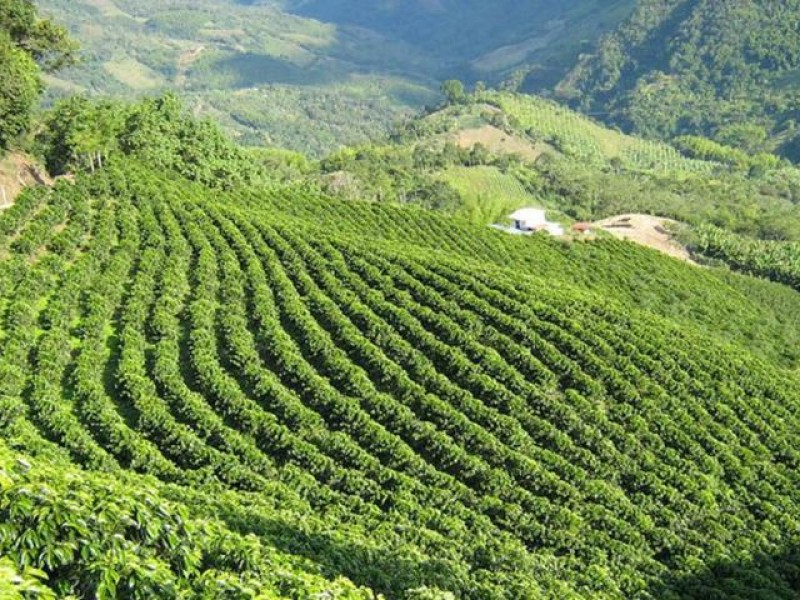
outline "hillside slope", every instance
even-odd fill
[[[634,14],[601,41],[595,52],[586,55],[560,86],[559,92],[587,110],[606,115],[608,120],[629,130],[650,136],[669,137],[685,133],[712,135],[750,150],[783,146],[783,153],[797,160],[795,120],[800,103],[796,84],[800,39],[796,24],[800,14],[800,2],[783,0],[718,2],[711,0],[640,0]]]
[[[213,117],[245,143],[278,145],[318,155],[344,144],[360,143],[384,134],[393,121],[436,99],[438,85],[432,75],[435,63],[415,48],[370,31],[337,26],[290,14],[274,3],[244,3],[231,0],[204,0],[197,2],[149,0],[41,0],[40,11],[69,26],[82,48],[81,63],[48,79],[51,98],[77,93],[128,98],[173,91],[179,93],[198,113]]]
[[[417,204],[487,225],[504,220],[515,209],[526,206],[542,206],[554,212],[553,217],[569,222],[598,220],[621,214],[641,213],[670,218],[695,226],[712,224],[756,238],[800,240],[800,169],[770,153],[748,153],[698,137],[684,138],[674,144],[628,135],[546,98],[509,92],[483,91],[399,125],[389,141],[344,149],[323,159],[308,176],[332,192],[346,198]]]
[[[766,594],[787,599],[798,593],[792,569],[798,519],[800,381],[783,367],[798,364],[800,296],[785,288],[712,270],[700,270],[618,240],[566,244],[547,238],[517,238],[413,208],[335,201],[296,187],[229,194],[200,187],[120,159],[105,170],[50,191],[34,188],[0,218],[4,260],[0,261],[0,428],[17,455],[0,448],[0,512],[27,520],[3,519],[0,552],[15,563],[40,568],[60,595],[131,589],[135,598],[224,589],[227,597],[305,597],[366,598],[377,591],[389,598],[682,598]],[[94,506],[122,516],[125,530],[103,529],[77,552],[70,511]],[[96,471],[122,473],[118,485]],[[64,460],[85,467],[64,469]]]

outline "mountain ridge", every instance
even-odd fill
[[[339,4],[288,1],[238,2],[231,0],[204,0],[195,3],[118,0],[40,0],[42,11],[68,25],[84,47],[84,63],[51,79],[54,97],[81,90],[92,95],[137,96],[175,90],[204,114],[212,115],[245,143],[283,146],[320,155],[342,146],[366,142],[389,132],[393,123],[439,101],[439,82],[455,77],[499,83],[519,68],[530,69],[530,55],[538,55],[537,70],[550,81],[557,81],[568,68],[580,44],[611,28],[627,11],[631,0],[615,0],[613,11],[595,0],[572,0],[562,6],[539,0],[533,5],[508,2],[500,6],[474,2],[461,11],[444,2],[430,19],[423,3],[414,8],[340,0]],[[181,65],[182,57],[202,46],[206,50],[190,66]],[[393,27],[398,17],[406,26]],[[507,12],[519,17],[509,21]]]

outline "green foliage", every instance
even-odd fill
[[[488,79],[496,83],[499,79],[514,78],[517,72],[528,76],[528,84],[551,85],[570,68],[582,45],[612,28],[633,10],[634,0],[565,0],[558,2],[547,0],[530,0],[523,2],[500,0],[490,3],[479,0],[442,0],[435,3],[413,2],[402,4],[388,2],[366,3],[356,0],[293,0],[287,4],[296,12],[341,25],[354,25],[372,30],[433,56],[442,67],[436,71],[467,80]]]
[[[255,147],[247,149],[247,155],[262,166],[268,172],[271,179],[285,182],[299,179],[310,173],[313,167],[311,161],[303,154],[287,150],[263,147],[259,148]]]
[[[236,534],[217,521],[192,518],[186,506],[165,499],[156,483],[132,478],[84,473],[72,466],[35,461],[12,452],[0,442],[0,554],[0,592],[5,599],[72,597],[107,599],[118,598],[248,598],[268,600],[284,597],[306,597],[322,593],[332,598],[367,600],[375,597],[344,580],[326,581],[314,573],[310,564],[263,545],[256,537]]]
[[[50,174],[58,175],[79,169],[91,169],[102,166],[103,160],[119,148],[119,140],[129,108],[114,102],[93,102],[82,96],[74,96],[61,101],[46,114],[42,131],[37,135],[37,144]]]
[[[674,145],[683,153],[691,158],[726,164],[738,170],[755,170],[762,172],[777,168],[781,160],[775,155],[763,153],[752,156],[743,150],[718,143],[708,139],[696,136],[682,136],[673,140]]]
[[[16,138],[28,130],[31,124],[35,107],[43,88],[40,76],[40,66],[48,70],[54,70],[70,62],[74,48],[64,29],[47,20],[40,20],[34,3],[30,0],[0,0],[0,79],[3,83],[0,89],[0,149],[4,149]]]
[[[708,226],[699,228],[696,233],[696,251],[703,256],[721,261],[736,270],[789,285],[800,291],[800,245],[796,242],[774,241],[764,241],[735,235],[718,228]]]
[[[798,507],[798,381],[786,370],[800,362],[800,295],[767,283],[717,270],[695,268],[615,239],[568,243],[544,237],[512,236],[409,206],[335,200],[298,185],[216,191],[118,155],[105,168],[49,190],[32,189],[0,217],[0,349],[0,523],[0,551],[30,585],[47,585],[60,597],[357,598],[582,598],[679,597],[688,580],[736,556],[780,555],[794,540]],[[759,589],[796,590],[787,570],[752,573],[764,580]]]
[[[580,114],[547,99],[518,94],[490,92],[476,98],[494,105],[505,113],[514,128],[522,130],[535,139],[550,143],[556,150],[570,158],[585,164],[606,165],[613,159],[617,159],[619,165],[630,170],[668,173],[676,175],[691,173],[707,173],[714,170],[714,163],[707,160],[692,160],[684,157],[671,145],[629,136],[608,128]]]
[[[613,32],[602,39],[593,53],[585,56],[561,84],[559,91],[584,109],[605,114],[610,122],[647,137],[669,138],[679,135],[705,135],[736,146],[749,153],[778,150],[793,160],[797,158],[785,140],[796,137],[794,121],[799,104],[795,82],[800,38],[794,25],[800,11],[800,4],[794,1],[730,2],[669,0],[640,0],[634,13]]]
[[[53,71],[71,64],[75,59],[76,45],[69,37],[65,28],[55,24],[47,19],[40,19],[36,4],[31,0],[0,0],[0,30],[3,34],[8,36],[14,45],[25,52],[47,71]]]
[[[444,2],[438,11],[420,1],[408,4],[368,3],[345,0],[318,2],[256,2],[233,0],[198,0],[189,6],[183,0],[116,0],[98,3],[87,0],[38,0],[43,10],[78,33],[84,50],[81,63],[49,80],[51,99],[78,91],[127,99],[153,93],[177,92],[198,113],[212,117],[246,144],[285,147],[320,157],[347,145],[360,145],[387,135],[395,121],[409,117],[424,106],[440,104],[440,81],[456,76],[470,83],[480,79],[495,85],[532,59],[536,64],[526,70],[539,85],[552,85],[570,68],[581,45],[610,29],[631,11],[633,0],[587,0],[510,2]]]
[[[443,83],[441,87],[441,91],[448,103],[452,105],[464,103],[468,98],[463,82],[456,80],[448,80]]]
[[[41,582],[47,577],[44,572],[28,567],[20,574],[10,558],[4,557],[0,559],[0,597],[10,600],[22,600],[32,597],[47,600],[55,598],[55,594]]]
[[[294,15],[275,3],[201,0],[189,6],[177,0],[117,0],[100,4],[79,0],[40,0],[42,10],[78,33],[83,50],[80,63],[49,78],[48,100],[52,101],[77,92],[127,101],[149,95],[177,92],[193,112],[219,121],[228,134],[249,145],[286,147],[319,157],[348,144],[364,143],[386,134],[395,120],[407,117],[426,104],[438,102],[438,84],[433,80],[434,62],[423,53],[361,29],[342,28]]]
[[[395,77],[337,81],[323,87],[276,84],[238,90],[234,95],[228,90],[213,90],[184,94],[187,102],[196,111],[213,106],[212,115],[227,130],[235,134],[240,143],[250,146],[264,146],[289,148],[315,158],[320,158],[345,146],[361,145],[386,137],[397,120],[410,118],[421,105],[438,103],[438,92],[420,84],[410,83]]]
[[[393,147],[365,146],[342,150],[322,160],[319,167],[321,184],[328,191],[353,200],[367,200],[396,203],[411,203],[428,208],[451,212],[458,209],[461,204],[461,198],[453,188],[427,171],[423,165],[428,164],[429,154],[414,152],[406,147]]]
[[[44,129],[37,138],[39,150],[52,174],[62,174],[74,169],[95,170],[116,154],[128,155],[146,163],[157,169],[172,171],[188,179],[201,182],[210,187],[230,188],[241,185],[251,185],[264,180],[269,161],[256,161],[248,152],[228,139],[212,121],[196,119],[186,111],[181,101],[174,94],[129,105],[109,101],[94,102],[82,97],[72,97],[59,102],[46,116]],[[294,159],[294,163],[302,171],[308,167]]]
[[[177,96],[168,95],[163,98],[145,101],[131,110],[119,139],[120,150],[160,169],[172,170],[189,179],[203,183],[208,186],[228,188],[255,183],[264,172],[249,160],[246,153],[227,138],[214,123],[208,120],[197,120],[187,113]]]
[[[674,146],[625,135],[546,99],[517,94],[483,91],[461,104],[426,114],[400,125],[387,146],[364,146],[337,152],[321,162],[322,184],[328,190],[355,199],[421,203],[489,225],[522,205],[542,205],[580,221],[595,220],[623,213],[639,212],[669,217],[694,225],[711,224],[758,238],[800,240],[800,171],[772,154],[747,155],[741,150],[698,137],[680,138]],[[483,134],[488,141],[468,146],[467,139],[480,140]],[[436,181],[445,182],[449,188],[435,188]],[[315,182],[320,178],[312,171],[308,178]]]
[[[717,130],[714,136],[720,143],[729,146],[740,149],[750,155],[758,154],[763,152],[767,149],[769,142],[769,134],[764,127],[753,123],[732,123],[724,126]]]
[[[125,105],[75,98],[56,105],[39,142],[53,169],[78,169],[77,181],[27,190],[0,220],[0,596],[99,598],[174,598],[486,600],[565,598],[638,599],[750,595],[797,596],[796,533],[800,517],[800,296],[792,289],[714,268],[699,269],[622,241],[507,235],[458,217],[479,203],[494,209],[535,197],[576,217],[637,205],[773,234],[797,235],[798,172],[766,155],[752,158],[699,137],[681,140],[681,149],[624,136],[544,101],[484,91],[403,127],[391,145],[342,149],[315,165],[295,153],[237,148],[210,121],[197,121],[173,95]],[[739,254],[723,239],[704,243],[704,252],[795,286],[796,256],[747,247]],[[464,127],[495,129],[538,158],[530,159],[457,143]],[[188,33],[208,24],[171,14],[152,21],[146,27]],[[482,185],[493,199],[464,201]],[[348,199],[332,198],[318,191],[321,183]],[[729,140],[746,135],[747,129],[726,131]]]
[[[443,179],[459,193],[463,201],[457,212],[458,216],[479,224],[505,223],[507,217],[516,209],[540,203],[513,174],[500,171],[496,166],[475,166],[469,167],[459,166],[450,168],[443,172]]]
[[[29,54],[10,43],[6,37],[4,32],[0,30],[0,77],[3,82],[0,92],[0,148],[5,148],[18,136],[27,131],[32,121],[33,111],[42,88],[36,64]]]

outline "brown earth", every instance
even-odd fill
[[[673,220],[641,214],[626,214],[612,217],[594,223],[595,228],[605,231],[618,238],[631,241],[641,245],[649,247],[668,255],[690,263],[695,264],[688,250],[674,239],[673,235],[670,231],[679,223]]]
[[[498,154],[519,154],[523,159],[533,162],[548,149],[545,145],[534,144],[522,137],[511,134],[491,125],[486,125],[482,127],[462,130],[455,136],[455,142],[459,147],[467,149],[471,148],[477,144],[481,144],[493,153]]]
[[[10,207],[24,188],[33,185],[53,185],[53,179],[48,176],[42,167],[28,155],[13,151],[0,159],[0,210]]]

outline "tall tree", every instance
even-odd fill
[[[74,61],[76,48],[64,28],[39,17],[36,7],[31,0],[0,0],[0,98],[0,148],[6,148],[13,139],[25,131],[30,125],[36,103],[42,90],[41,71],[51,71],[62,67]]]

